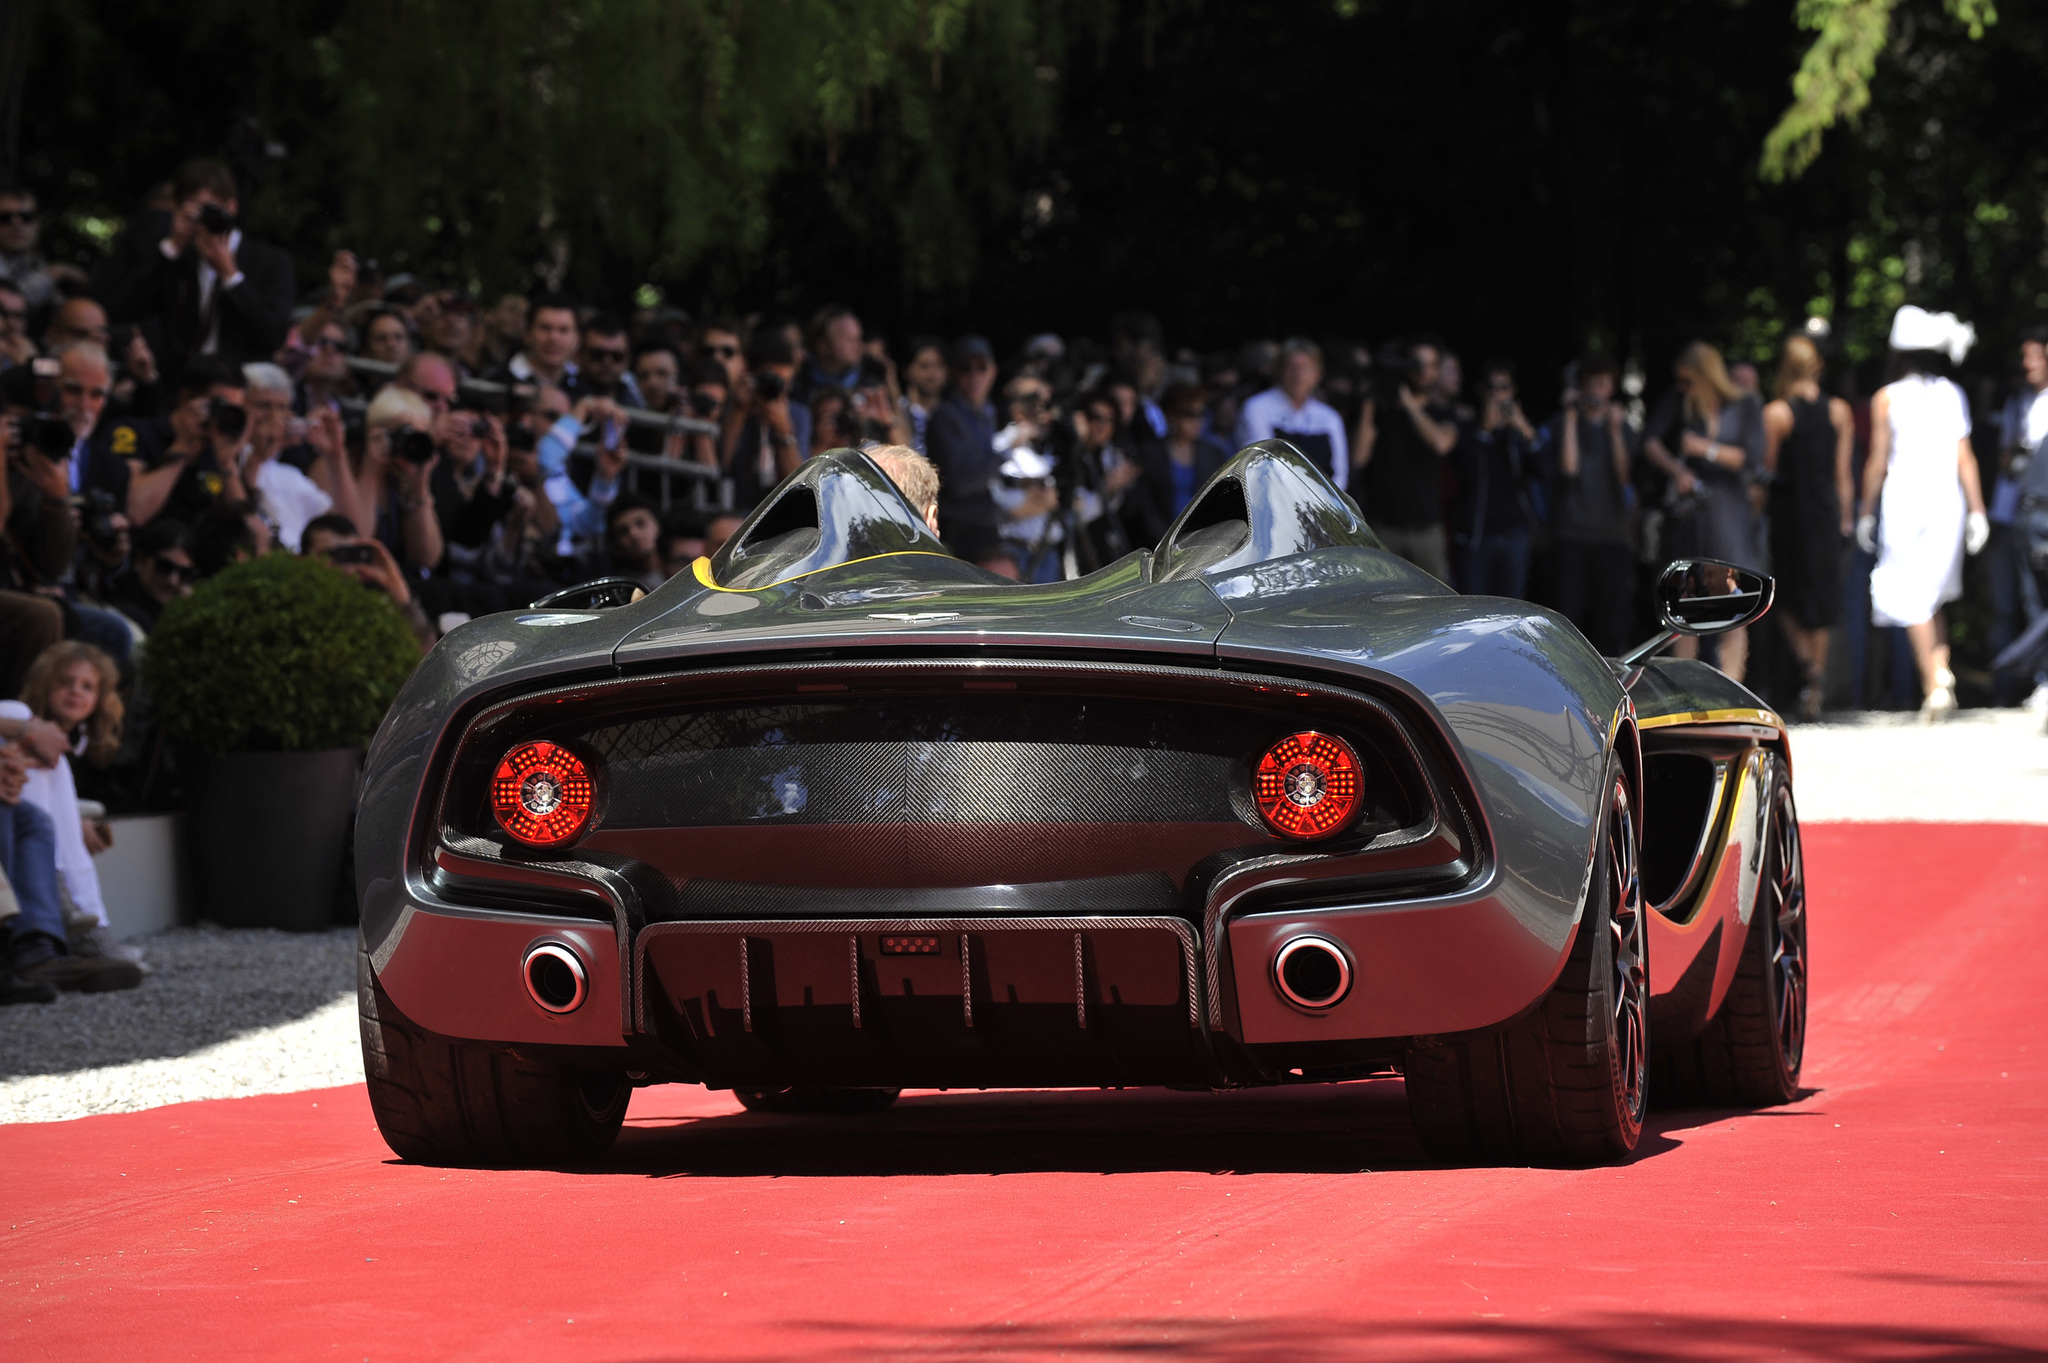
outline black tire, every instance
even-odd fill
[[[603,1156],[619,1132],[632,1091],[625,1075],[519,1058],[503,1048],[453,1040],[421,1029],[397,1010],[375,979],[367,953],[359,947],[358,996],[366,1079],[373,1115],[388,1146],[403,1159],[431,1165],[544,1167],[585,1164]]]
[[[1669,1084],[1674,1102],[1687,1105],[1766,1106],[1790,1102],[1798,1096],[1807,1017],[1808,969],[1807,918],[1800,831],[1790,782],[1780,773],[1773,778],[1758,897],[1734,977],[1719,1010],[1696,1041],[1658,1053],[1659,1085]]]
[[[1426,1151],[1444,1161],[1582,1166],[1626,1158],[1640,1139],[1647,1083],[1647,947],[1639,873],[1639,832],[1628,784],[1613,774],[1585,908],[1562,974],[1547,996],[1525,1017],[1492,1031],[1409,1048],[1404,1071],[1411,1120]]]
[[[901,1089],[879,1088],[835,1088],[794,1087],[774,1090],[734,1090],[734,1095],[747,1110],[756,1112],[851,1115],[878,1112],[890,1107],[900,1095]]]

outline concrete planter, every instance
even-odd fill
[[[123,940],[152,933],[192,920],[189,865],[181,835],[183,816],[172,814],[116,816],[109,820],[113,833],[113,846],[93,859],[113,933]]]
[[[329,925],[359,777],[361,753],[353,748],[315,752],[229,754],[214,759],[208,767],[203,790],[190,816],[199,890],[199,916],[227,927],[270,927],[296,931],[320,931]]]

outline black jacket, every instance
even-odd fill
[[[1127,494],[1123,517],[1135,543],[1156,545],[1178,513],[1174,505],[1173,462],[1165,440],[1151,439],[1142,443],[1137,454],[1144,474]],[[1194,453],[1194,486],[1197,493],[1231,456],[1229,452],[1212,439],[1204,437],[1197,440]]]
[[[206,322],[199,307],[198,253],[190,247],[175,260],[165,258],[160,245],[169,231],[169,214],[157,210],[143,217],[94,275],[94,294],[108,310],[112,322],[141,324],[168,372],[199,351],[206,337]],[[292,262],[287,252],[253,239],[245,231],[235,256],[242,278],[232,289],[218,290],[213,302],[219,316],[218,358],[234,365],[270,360],[285,342],[296,292]]]

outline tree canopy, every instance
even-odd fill
[[[82,0],[39,8],[31,33],[21,134],[22,174],[61,214],[60,253],[98,250],[183,155],[223,153],[238,165],[252,228],[292,246],[308,279],[335,246],[483,291],[557,283],[612,302],[653,289],[694,311],[851,303],[885,329],[1090,330],[1126,306],[1157,311],[1176,340],[1204,346],[1286,330],[1375,338],[1422,327],[1548,367],[1590,339],[1658,363],[1695,333],[1758,357],[1809,314],[1830,317],[1854,356],[1877,345],[1890,309],[1909,299],[1965,312],[1993,342],[2047,310],[2048,113],[2037,96],[2048,27],[1980,0],[1551,0],[1538,6],[1497,0],[753,0],[322,0],[287,7],[242,0]]]

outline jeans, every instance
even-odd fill
[[[55,828],[47,813],[25,801],[12,805],[0,804],[0,873],[4,873],[20,906],[20,913],[5,924],[10,952],[16,965],[32,964],[66,951],[67,938],[57,886]]]
[[[1482,535],[1476,542],[1461,545],[1461,562],[1464,570],[1461,588],[1466,594],[1521,599],[1526,597],[1531,555],[1531,535],[1525,528]]]

